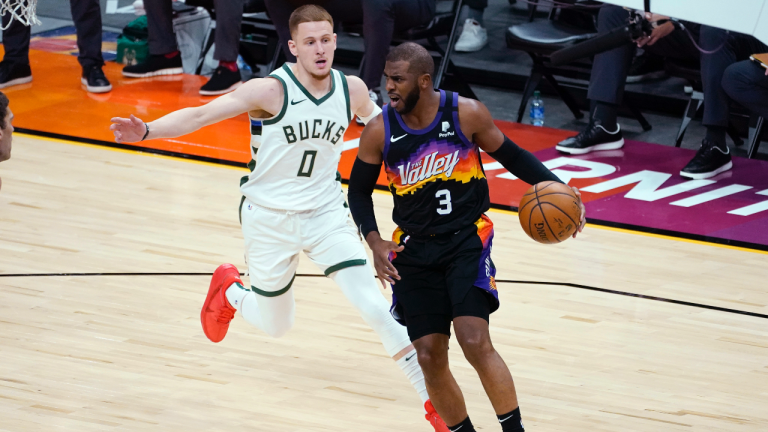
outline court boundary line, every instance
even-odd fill
[[[587,218],[587,224],[598,228],[687,242],[724,248],[764,254],[768,254],[768,245],[740,241],[702,235],[622,223],[597,219]],[[163,150],[129,144],[121,144],[94,139],[86,138],[22,128],[15,128],[16,133],[38,138],[45,138],[78,144],[84,144],[103,147],[113,150],[161,156],[191,162],[205,163],[214,165],[247,169],[244,163],[227,160],[192,155],[185,153]],[[508,211],[516,214],[518,207],[490,204],[492,210]],[[375,189],[390,192],[386,186],[376,184]],[[342,184],[347,185],[349,180],[341,179]]]
[[[495,283],[521,284],[551,286],[561,286],[617,295],[661,302],[666,303],[722,312],[759,318],[768,319],[768,314],[763,314],[735,309],[727,308],[699,303],[628,292],[566,282],[534,281],[518,280],[496,279]],[[0,278],[23,277],[99,277],[122,276],[212,276],[212,273],[202,272],[176,273],[129,273],[46,273],[0,274]],[[296,274],[295,277],[327,277],[323,274]],[[240,273],[241,277],[246,274]]]

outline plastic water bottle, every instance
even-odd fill
[[[543,126],[545,118],[544,104],[542,98],[541,100],[540,91],[536,90],[534,93],[533,98],[531,102],[530,115],[530,121],[532,125],[537,126]]]

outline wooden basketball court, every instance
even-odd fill
[[[300,277],[296,279],[297,323],[283,339],[271,339],[236,317],[227,338],[220,344],[209,343],[200,329],[199,312],[210,276],[135,275],[139,273],[211,273],[219,263],[231,262],[243,269],[243,244],[237,216],[239,169],[19,135],[15,136],[13,158],[0,168],[0,431],[367,431],[429,431],[418,397],[377,340],[330,280],[322,277]],[[768,427],[768,290],[765,253],[588,226],[580,238],[554,246],[538,245],[526,237],[512,212],[490,212],[496,227],[494,257],[501,280],[564,282],[729,309],[718,310],[559,285],[498,283],[503,306],[492,317],[492,338],[515,376],[525,425],[532,431],[766,431]],[[452,369],[464,391],[471,416],[479,430],[500,430],[477,376],[454,343],[451,352]],[[382,231],[391,231],[391,198],[383,192],[374,196]],[[43,273],[124,273],[111,276],[6,276]],[[320,274],[305,258],[299,268],[301,274]]]

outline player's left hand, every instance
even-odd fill
[[[116,117],[111,119],[112,125],[111,123],[110,130],[114,133],[116,143],[129,143],[142,141],[144,136],[147,131],[145,124],[142,120],[131,114],[129,119]]]
[[[580,224],[577,230],[573,235],[573,238],[576,238],[578,233],[582,231],[586,223],[586,209],[581,198],[581,194],[577,187],[571,187],[574,192],[579,199],[579,203],[581,210]]]

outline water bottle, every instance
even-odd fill
[[[530,115],[530,123],[535,126],[543,126],[545,118],[544,111],[544,104],[542,99],[538,90],[534,92],[533,98],[531,102]]]

